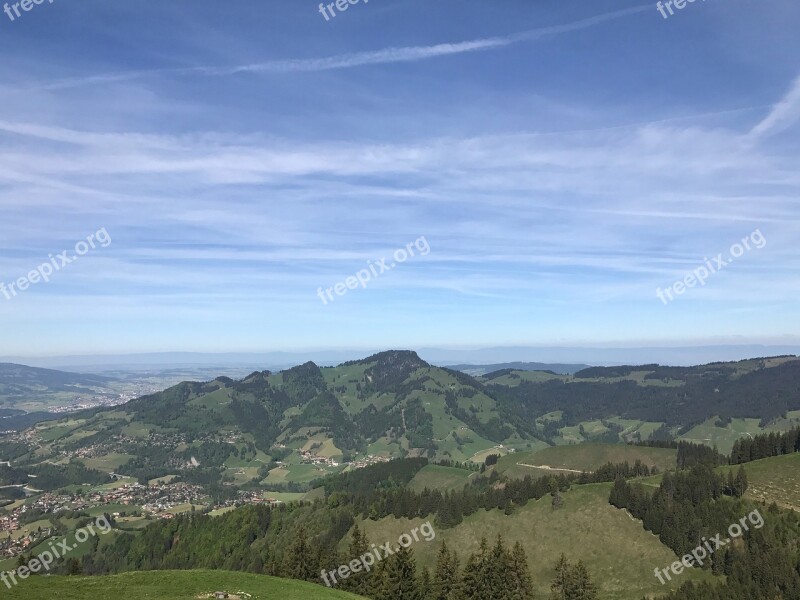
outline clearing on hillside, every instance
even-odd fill
[[[510,546],[519,541],[526,551],[534,584],[536,598],[549,598],[555,562],[563,551],[572,562],[584,561],[598,587],[601,600],[641,600],[642,596],[664,594],[689,580],[710,580],[712,576],[706,572],[693,569],[665,587],[654,577],[654,568],[671,565],[676,559],[675,553],[662,544],[657,537],[643,529],[641,522],[609,504],[608,499],[612,484],[578,485],[562,495],[564,507],[553,511],[549,495],[537,501],[531,501],[508,517],[502,510],[482,510],[464,519],[463,523],[451,529],[437,529],[435,541],[427,542],[422,539],[412,546],[418,567],[435,568],[436,556],[443,540],[459,554],[463,565],[469,553],[477,551],[482,536],[489,538],[490,545],[499,533]],[[364,529],[371,543],[397,542],[398,537],[430,519],[398,519],[388,517],[378,521],[362,520],[357,524]],[[341,549],[345,551],[349,535]]]
[[[780,506],[800,511],[800,453],[768,458],[747,463],[743,465],[747,474],[749,487],[745,497],[758,501],[763,501],[769,504],[774,502]],[[731,467],[719,467],[726,472],[733,469],[735,473],[739,468],[739,464]]]
[[[676,468],[677,450],[666,448],[656,448],[618,444],[602,444],[584,443],[575,445],[550,447],[534,452],[513,453],[500,458],[496,468],[499,473],[512,477],[522,477],[529,475],[534,478],[552,473],[556,474],[574,471],[593,471],[608,463],[621,463],[626,461],[632,465],[638,459],[650,467],[656,467],[661,471]]]
[[[407,487],[413,491],[420,492],[427,488],[431,490],[439,490],[443,492],[447,490],[460,489],[469,482],[470,476],[475,473],[464,469],[435,465],[427,465],[420,470],[410,482]]]

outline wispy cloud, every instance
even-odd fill
[[[784,130],[791,126],[800,119],[800,76],[798,76],[794,82],[790,91],[772,109],[768,116],[766,117],[753,128],[750,133],[750,138],[758,138]]]
[[[69,78],[28,86],[23,91],[45,91],[71,88],[89,85],[114,83],[164,75],[185,75],[228,76],[246,73],[274,73],[313,72],[354,68],[364,66],[414,62],[448,56],[485,51],[587,29],[605,22],[626,17],[648,10],[651,6],[641,6],[602,14],[561,25],[533,29],[505,36],[487,38],[455,43],[443,43],[429,46],[391,47],[378,50],[343,54],[327,57],[274,60],[251,64],[228,66],[204,66],[130,71]]]

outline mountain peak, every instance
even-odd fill
[[[376,363],[378,367],[397,367],[398,365],[415,369],[430,367],[428,363],[421,359],[415,351],[409,350],[388,350],[373,355],[364,359],[343,363],[346,365],[366,365]]]

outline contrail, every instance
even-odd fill
[[[611,12],[566,24],[529,30],[506,36],[451,43],[445,43],[429,46],[391,47],[378,50],[344,54],[318,58],[271,60],[266,62],[234,66],[203,66],[183,68],[155,69],[112,73],[63,79],[26,88],[25,92],[64,89],[94,84],[127,81],[168,74],[181,75],[229,76],[244,73],[276,73],[309,72],[354,68],[362,66],[422,61],[438,57],[490,50],[589,28],[598,24],[632,15],[653,8],[647,5]]]

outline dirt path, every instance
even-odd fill
[[[519,462],[517,465],[526,467],[552,471],[563,471],[577,473],[582,473],[587,471],[576,470],[565,468],[552,467],[547,465],[531,465]]]

